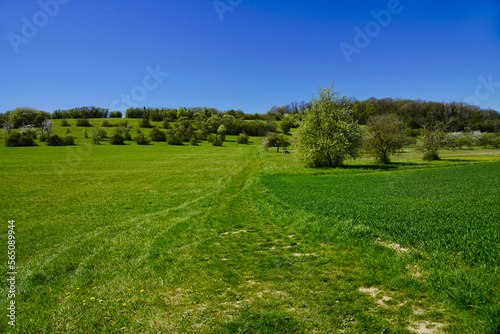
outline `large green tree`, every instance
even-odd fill
[[[295,147],[299,158],[309,166],[314,167],[332,167],[339,166],[349,157],[353,158],[357,157],[362,138],[362,130],[358,124],[353,119],[351,113],[351,107],[352,103],[345,97],[341,97],[339,93],[330,87],[319,90],[318,96],[314,97],[310,106],[305,112],[304,119],[297,132],[295,139]]]

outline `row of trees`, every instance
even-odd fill
[[[108,109],[106,109],[95,107],[90,107],[76,108],[69,110],[55,110],[52,114],[29,107],[20,107],[0,115],[0,126],[4,126],[5,123],[9,123],[8,126],[12,126],[14,128],[19,128],[24,125],[32,124],[36,127],[40,127],[42,122],[46,119],[61,119],[72,118],[76,119],[85,118],[107,118],[108,116],[119,117],[123,115],[119,112],[108,113]]]
[[[354,118],[350,101],[329,87],[320,91],[309,106],[303,113],[299,128],[294,137],[296,150],[300,158],[308,165],[314,167],[340,166],[347,157],[357,157],[361,148],[372,154],[379,163],[390,164],[390,156],[408,144],[417,143],[417,149],[422,151],[426,160],[439,159],[438,152],[439,148],[459,149],[464,146],[485,145],[500,146],[500,136],[477,131],[471,132],[449,132],[441,121],[423,128],[421,140],[417,141],[410,133],[404,122],[395,114],[376,115],[369,118],[364,131]],[[238,143],[248,143],[248,132],[253,136],[265,135],[261,142],[264,148],[276,147],[278,152],[281,147],[287,147],[292,143],[286,135],[295,124],[288,116],[282,119],[281,126],[281,133],[277,133],[276,122],[264,121],[245,121],[232,115],[219,113],[211,114],[200,112],[191,119],[184,116],[174,122],[164,121],[163,126],[167,131],[152,126],[148,118],[142,118],[139,123],[140,128],[153,128],[148,137],[138,128],[136,137],[132,138],[131,132],[132,126],[125,122],[120,124],[108,142],[113,145],[119,145],[128,140],[134,140],[141,145],[148,144],[152,141],[164,141],[172,145],[181,145],[188,142],[196,146],[199,140],[207,140],[215,146],[221,146],[227,134],[238,135]],[[34,139],[39,135],[41,140],[52,146],[71,145],[75,142],[66,119],[62,120],[61,125],[68,127],[66,131],[67,136],[60,138],[53,134],[54,123],[45,117],[37,130],[33,124],[21,126],[18,132],[11,133],[13,128],[9,122],[4,124],[4,130],[8,135],[5,140],[6,146],[26,146],[35,145]],[[86,138],[91,138],[93,144],[99,144],[107,135],[106,131],[100,128],[92,131],[90,137],[85,129],[84,134]],[[87,119],[78,119],[77,126],[93,127]],[[106,118],[100,126],[109,127],[113,126]]]
[[[183,122],[179,121],[165,131],[157,127],[153,127],[147,136],[140,128],[136,129],[136,134],[133,138],[132,133],[133,126],[125,124],[115,129],[113,134],[109,139],[109,144],[114,145],[124,145],[126,141],[134,141],[139,145],[148,145],[151,141],[158,142],[166,142],[170,145],[181,145],[187,143],[197,147],[200,140],[206,140],[214,146],[222,146],[226,136],[224,125],[220,126],[217,132],[206,135],[199,130],[195,131],[192,127]],[[90,135],[85,131],[85,136],[91,139],[93,145],[99,145],[104,139],[108,137],[107,131],[99,128],[92,131]],[[249,136],[244,133],[240,133],[237,139],[238,144],[248,144],[249,140]]]
[[[21,126],[17,132],[12,132],[12,128],[7,127],[5,123],[3,129],[6,134],[4,138],[4,143],[6,147],[27,146],[35,146],[37,145],[35,141],[38,137],[42,142],[46,142],[48,146],[65,146],[74,145],[75,139],[76,138],[69,134],[72,132],[67,129],[66,136],[60,137],[54,134],[54,123],[49,119],[44,119],[40,125],[40,126],[38,131],[33,124],[25,125]]]
[[[128,108],[124,116],[127,118],[143,118],[158,122],[166,120],[171,121],[184,118],[194,120],[201,115],[203,115],[208,118],[217,115],[229,115],[242,120],[260,120],[269,121],[278,119],[278,118],[268,114],[246,114],[240,110],[234,110],[222,111],[215,108],[203,107],[186,108],[182,107],[177,109],[167,108],[148,108],[145,107],[141,108]]]
[[[107,118],[109,115],[109,109],[92,106],[90,107],[86,107],[74,108],[67,110],[57,110],[52,113],[52,119],[64,119],[71,118],[69,119],[90,118]],[[115,111],[113,115],[117,115]]]
[[[128,118],[145,119],[152,121],[159,122],[165,121],[170,122],[182,119],[196,120],[203,117],[208,118],[215,116],[221,117],[227,115],[239,120],[272,121],[276,120],[275,116],[263,114],[246,114],[239,110],[231,110],[223,112],[215,108],[200,107],[171,109],[161,108],[129,108],[124,115]],[[71,119],[110,118],[123,118],[122,112],[116,111],[109,112],[108,109],[97,107],[87,107],[75,108],[67,110],[56,110],[52,114],[29,107],[20,107],[0,115],[0,127],[9,120],[14,128],[18,128],[25,124],[33,124],[38,128],[42,120],[47,118],[52,119]]]
[[[381,100],[373,97],[365,101],[360,101],[353,98],[342,97],[340,103],[351,108],[353,119],[363,125],[367,124],[369,118],[377,115],[392,114],[397,116],[408,128],[419,129],[440,122],[446,125],[450,131],[466,131],[477,130],[485,132],[500,131],[500,115],[497,111],[489,109],[482,109],[476,106],[458,102],[445,103],[416,100],[386,98]],[[184,108],[129,108],[125,114],[126,118],[141,118],[153,121],[173,121],[186,118],[193,121],[201,115],[208,118],[218,115],[229,115],[242,120],[282,121],[288,119],[294,124],[302,121],[306,111],[312,107],[314,101],[307,102],[301,101],[282,106],[273,106],[267,114],[246,114],[240,110],[221,111],[215,108],[204,107]],[[10,120],[16,128],[24,124],[34,124],[39,127],[41,120],[46,118],[61,119],[100,118],[120,118],[124,115],[119,111],[109,112],[109,109],[92,106],[88,107],[73,108],[68,110],[56,110],[51,114],[28,107],[20,107],[0,115],[0,127],[5,121]]]
[[[388,114],[396,115],[411,128],[415,129],[434,124],[438,122],[445,124],[450,131],[479,130],[485,132],[492,132],[500,127],[500,115],[497,111],[489,109],[482,109],[478,107],[464,103],[453,102],[451,103],[431,102],[419,100],[382,99],[371,98],[365,101],[355,101],[352,106],[353,116],[360,124],[366,124],[369,117],[377,115]]]
[[[295,136],[295,147],[300,159],[312,167],[331,167],[341,165],[345,159],[358,157],[361,148],[372,154],[379,163],[390,164],[390,156],[410,143],[417,143],[417,149],[423,153],[424,160],[439,160],[438,150],[444,147],[455,149],[465,146],[482,145],[500,146],[500,136],[477,131],[464,133],[460,132],[449,132],[450,125],[438,120],[424,126],[420,141],[412,138],[402,119],[394,113],[389,113],[371,116],[366,123],[365,133],[355,118],[352,103],[346,98],[341,96],[331,86],[325,89],[320,90],[318,96],[314,98],[310,107],[303,112],[301,125]]]
[[[431,102],[420,100],[408,100],[387,98],[383,99],[377,99],[373,97],[365,101],[360,101],[353,98],[343,97],[341,103],[350,106],[352,118],[362,125],[366,125],[370,117],[381,115],[390,114],[396,115],[409,129],[418,129],[429,126],[438,122],[445,124],[450,131],[467,131],[478,130],[484,132],[492,132],[500,130],[500,115],[497,111],[489,109],[482,109],[478,107],[464,103],[454,102],[449,103],[435,102]],[[285,106],[274,106],[268,113],[268,115],[277,119],[282,120],[289,117],[295,120],[302,120],[306,110],[310,108],[313,102],[305,103],[304,101],[300,103],[296,102]]]

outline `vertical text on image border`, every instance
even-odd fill
[[[9,319],[8,323],[11,327],[16,325],[16,307],[15,303],[16,291],[16,267],[16,249],[15,226],[15,220],[9,220],[8,223],[8,270],[7,275],[10,277],[7,280],[9,288],[8,293],[8,301],[9,299],[7,310],[8,311],[7,318]]]

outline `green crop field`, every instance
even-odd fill
[[[142,146],[130,141],[125,146],[93,145],[73,123],[72,134],[78,138],[74,147],[0,147],[1,202],[0,255],[4,270],[0,287],[4,296],[8,293],[7,271],[8,220],[15,220],[16,252],[16,328],[7,325],[7,298],[0,298],[4,321],[0,321],[0,332],[25,333],[369,333],[500,333],[500,149],[443,151],[441,162],[424,162],[411,150],[394,159],[394,166],[377,166],[367,156],[335,169],[312,169],[303,167],[293,156],[264,151],[255,137],[249,145],[237,145],[235,136],[228,136],[223,147],[214,147],[203,140],[199,146],[170,146],[163,142]],[[56,122],[56,134],[65,132]]]
[[[499,221],[500,217],[500,163],[496,162],[487,165],[407,171],[383,172],[361,175],[326,176],[322,175],[270,174],[263,178],[263,183],[275,191],[278,197],[290,205],[328,217],[335,221],[348,221],[369,233],[382,236],[429,252],[442,252],[464,260],[472,264],[481,263],[494,265],[500,262],[500,254],[499,249],[500,235]],[[291,192],[290,189],[301,189],[301,192]]]

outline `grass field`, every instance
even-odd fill
[[[83,128],[70,127],[77,139],[76,147],[52,147],[0,148],[1,202],[0,247],[5,247],[0,256],[7,279],[7,220],[16,219],[16,259],[18,263],[15,330],[8,325],[5,315],[0,323],[1,333],[119,333],[406,333],[421,332],[500,333],[499,213],[500,149],[443,152],[443,161],[424,163],[412,151],[401,155],[393,166],[376,166],[366,157],[336,169],[306,169],[289,156],[263,151],[254,137],[251,145],[237,145],[231,135],[221,148],[202,142],[200,147],[186,146],[178,147],[156,142],[152,145],[92,146],[83,137]],[[7,296],[8,285],[5,279],[1,282],[2,296]],[[7,297],[0,298],[0,309],[7,309]],[[66,131],[58,126],[57,134]]]

